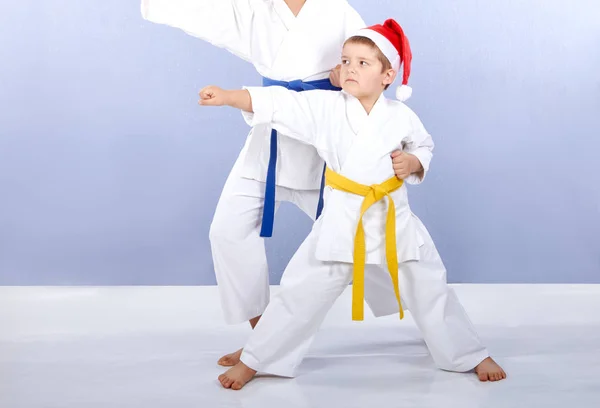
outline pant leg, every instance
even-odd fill
[[[447,285],[446,276],[446,270],[431,238],[424,226],[419,222],[419,229],[426,243],[421,248],[421,259],[400,264],[399,269],[399,280],[401,295],[423,335],[426,343],[437,366],[444,370],[462,372],[471,370],[490,355],[481,342],[472,324],[454,291]]]
[[[381,317],[399,313],[399,306],[395,295],[394,288],[391,278],[387,269],[376,265],[367,265],[365,272],[365,301],[375,317]],[[408,310],[406,303],[401,296],[402,305],[404,310]]]
[[[228,177],[218,203],[210,229],[209,235],[213,260],[225,321],[230,324],[241,323],[262,314],[269,301],[269,273],[264,240],[260,235],[265,184],[254,180],[242,178],[240,174],[244,155],[243,151]],[[287,188],[276,188],[276,207],[284,200],[291,200],[291,196]]]
[[[283,275],[279,291],[273,296],[269,305],[245,346],[241,359],[248,366],[258,371],[281,376],[292,377],[307,351],[315,334],[335,301],[348,285],[351,279],[351,264],[318,261],[315,257],[316,243],[318,232],[317,226],[309,235],[291,260]]]
[[[320,194],[320,190],[290,190],[291,202],[294,204],[306,214],[314,221],[316,219],[316,215]]]

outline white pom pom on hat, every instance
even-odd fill
[[[402,102],[407,100],[411,97],[412,93],[412,89],[410,86],[406,85],[401,85],[397,87],[396,92],[396,98]]]
[[[388,59],[391,63],[393,69],[399,72],[400,66],[403,65],[402,80],[402,84],[396,90],[396,98],[401,101],[409,99],[412,94],[412,88],[408,86],[408,80],[410,75],[411,67],[412,55],[409,42],[403,31],[402,27],[393,19],[387,19],[383,25],[375,25],[359,30],[356,35],[363,36],[371,39]]]

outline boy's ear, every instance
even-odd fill
[[[384,79],[383,80],[383,84],[387,86],[393,83],[396,77],[397,73],[396,71],[392,69],[388,69],[385,73]]]

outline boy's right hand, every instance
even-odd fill
[[[215,86],[207,86],[199,92],[200,99],[198,103],[204,106],[221,106],[230,104],[228,99],[230,91],[223,90],[222,88]]]

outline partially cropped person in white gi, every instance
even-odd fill
[[[314,220],[321,209],[320,191],[323,185],[324,164],[314,147],[290,137],[284,132],[274,133],[270,123],[261,123],[253,127],[222,191],[210,230],[210,239],[214,266],[225,320],[229,325],[249,321],[254,328],[269,301],[269,272],[263,238],[271,236],[275,211],[282,201],[292,202]],[[141,7],[143,17],[149,21],[178,28],[193,36],[225,49],[253,65],[262,77],[264,86],[281,85],[293,90],[332,89],[339,86],[339,70],[330,71],[339,63],[339,51],[349,34],[366,26],[359,14],[344,0],[142,0]],[[389,314],[394,302],[379,301],[390,297],[369,290],[366,301],[376,315]],[[241,349],[220,358],[219,365],[230,366],[236,364],[241,354]],[[366,287],[378,287],[385,291],[391,289],[382,282],[367,276]],[[387,157],[389,162],[399,160]]]

